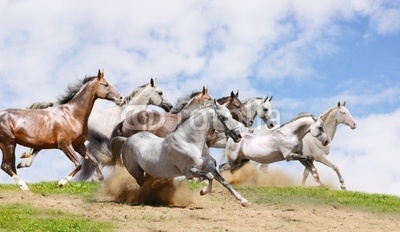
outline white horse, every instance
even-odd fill
[[[248,99],[243,102],[243,104],[250,119],[251,123],[253,123],[256,117],[259,117],[265,124],[268,129],[274,128],[275,124],[272,113],[272,107],[271,103],[272,97],[267,96],[266,98],[257,97]],[[216,132],[214,135],[213,142],[210,144],[212,148],[225,148],[228,137],[225,134]],[[249,127],[245,127],[244,125],[240,123],[240,128],[242,133],[250,131]]]
[[[92,111],[89,117],[88,123],[89,127],[89,133],[88,140],[93,136],[90,136],[93,127],[98,132],[107,136],[111,136],[112,130],[119,122],[135,112],[146,109],[148,105],[153,105],[158,106],[167,111],[171,110],[172,105],[165,96],[160,88],[156,85],[156,81],[151,77],[150,83],[138,87],[129,95],[125,97],[121,106],[116,106],[106,109]],[[17,167],[19,168],[30,167],[33,161],[39,152],[41,150],[31,149],[29,153],[25,152],[20,158],[29,158],[25,163],[20,162]],[[36,103],[30,107],[43,108],[51,107],[59,103],[52,104]],[[83,158],[82,162],[90,162]]]
[[[356,129],[356,122],[349,111],[345,106],[346,102],[341,103],[339,101],[336,106],[332,107],[322,114],[321,118],[324,123],[325,128],[328,135],[332,142],[336,132],[337,125],[342,124],[346,125],[352,129],[352,130]],[[328,159],[327,155],[330,153],[331,143],[327,146],[321,146],[318,140],[307,134],[303,139],[303,153],[312,157],[311,163],[312,162],[316,161],[324,164],[332,169],[336,172],[339,179],[341,189],[346,190],[343,178],[338,167]],[[302,186],[304,186],[309,174],[309,170],[305,168],[303,174]],[[268,167],[268,164],[262,164],[260,167],[261,170],[266,171]]]
[[[348,126],[352,129],[356,129],[356,121],[352,117],[349,111],[345,106],[346,102],[342,103],[338,102],[337,106],[331,108],[321,116],[325,126],[327,134],[331,140],[335,137],[336,129],[338,124],[343,124]],[[334,170],[336,172],[340,182],[341,189],[345,190],[346,188],[343,177],[342,177],[338,167],[330,161],[327,157],[330,151],[330,144],[327,146],[321,146],[321,144],[316,141],[316,139],[310,136],[306,135],[303,140],[303,152],[304,154],[312,156],[315,161],[322,163]],[[303,175],[302,185],[304,186],[309,173],[307,169],[305,169]]]
[[[271,101],[273,97],[271,96],[272,97],[267,96],[266,98],[257,97],[248,99],[243,102],[243,104],[245,107],[252,120],[253,123],[256,117],[259,117],[265,123],[268,128],[273,128],[275,124],[274,120],[273,119]]]
[[[228,109],[214,100],[214,104],[201,108],[187,118],[182,120],[175,130],[167,134],[165,138],[158,137],[151,132],[145,131],[137,133],[128,138],[118,136],[111,139],[111,147],[114,159],[121,159],[121,151],[123,163],[129,172],[136,180],[141,187],[147,178],[151,177],[171,179],[182,175],[189,179],[197,177],[202,178],[206,178],[209,182],[208,186],[201,190],[200,194],[203,195],[212,191],[212,182],[214,178],[230,191],[243,206],[248,206],[250,203],[232,188],[222,176],[218,172],[209,152],[209,148],[206,144],[206,140],[208,133],[212,130],[222,130],[229,134],[233,141],[238,142],[241,138],[237,123],[232,117]]]
[[[226,163],[220,166],[220,171],[230,170],[234,170],[244,165],[246,162],[251,160],[260,163],[271,163],[286,160],[286,161],[299,160],[308,170],[312,172],[314,177],[319,184],[322,185],[319,180],[318,174],[316,169],[308,156],[304,155],[302,151],[302,140],[307,133],[318,139],[323,146],[329,145],[330,140],[325,131],[324,125],[321,118],[316,118],[310,114],[304,113],[297,116],[287,123],[276,129],[267,135],[259,135],[259,136],[247,133],[243,133],[241,142],[235,143],[230,139],[228,139],[225,150]]]

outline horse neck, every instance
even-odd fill
[[[77,120],[78,118],[82,123],[83,124],[88,122],[88,119],[93,108],[95,101],[98,97],[94,94],[94,85],[93,81],[88,83],[78,91],[74,97],[67,103],[65,104],[73,107],[72,115],[73,114]]]
[[[325,114],[322,117],[322,118],[326,132],[330,139],[333,140],[334,136],[335,136],[336,130],[338,123],[336,119],[336,116],[338,109],[337,107],[336,109],[330,110]]]
[[[302,117],[304,118],[300,118],[290,123],[288,126],[290,125],[290,129],[293,134],[297,135],[299,139],[303,139],[303,138],[309,131],[310,126],[314,123],[314,121],[312,117]]]
[[[143,87],[143,89],[139,91],[136,95],[132,97],[128,103],[121,107],[124,108],[130,106],[135,106],[135,110],[139,111],[146,110],[147,107],[150,103],[150,94],[147,90],[148,87],[146,86],[147,87]]]
[[[213,112],[211,108],[207,107],[207,108],[203,110],[199,110],[193,115],[180,125],[179,125],[175,131],[168,134],[173,137],[179,137],[178,140],[179,141],[198,144],[200,146],[205,145],[207,137],[209,131],[213,129],[213,123],[212,119],[213,117],[212,112]],[[204,121],[204,115],[207,115],[208,120]],[[194,126],[199,126],[202,128],[191,128]],[[201,123],[198,122],[201,120]]]
[[[246,109],[246,113],[247,111],[248,115],[251,115],[253,121],[257,115],[257,109],[262,103],[262,99],[258,99],[257,98],[253,99],[249,99],[244,105]]]

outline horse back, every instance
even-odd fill
[[[0,114],[0,122],[2,125],[0,132],[2,138],[6,138],[12,140],[21,145],[33,148],[43,149],[58,148],[59,142],[64,140],[72,142],[77,139],[79,140],[84,133],[81,125],[74,118],[69,121],[65,120],[65,111],[55,110],[55,106],[47,109],[9,109],[3,110]]]
[[[160,137],[164,137],[171,131],[175,130],[179,120],[179,116],[176,114],[164,113],[156,111],[140,111],[128,117],[119,125],[119,129],[122,136],[127,137],[142,131],[148,131]]]

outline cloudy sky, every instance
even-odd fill
[[[301,112],[309,112],[318,115],[341,101],[347,100],[347,107],[357,121],[358,127],[354,131],[340,124],[332,145],[330,159],[338,165],[350,190],[400,195],[400,141],[400,0],[319,0],[297,1],[292,0],[202,1],[59,1],[55,0],[41,1],[16,1],[6,0],[0,2],[0,108],[23,108],[36,101],[52,101],[63,94],[69,84],[88,75],[96,74],[98,69],[104,69],[106,77],[123,95],[127,95],[138,86],[147,83],[151,77],[157,78],[157,82],[172,103],[179,97],[207,86],[214,97],[218,98],[238,90],[240,99],[273,95],[273,106],[279,113],[281,124]],[[73,169],[72,163],[59,150],[48,150],[39,154],[32,167],[18,172],[21,178],[29,182],[60,179]],[[334,183],[334,188],[339,188],[336,173],[317,163],[322,181]],[[295,178],[300,180],[302,171],[300,164],[273,164],[282,168]],[[0,172],[0,183],[13,183],[12,179],[5,173]],[[100,100],[95,104],[97,109],[112,107],[111,103]],[[28,148],[17,147],[17,163],[21,153]],[[222,150],[213,150],[213,154],[218,155]]]

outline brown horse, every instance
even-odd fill
[[[160,137],[165,137],[166,134],[175,129],[178,123],[184,117],[191,114],[191,112],[197,108],[196,105],[207,105],[212,103],[214,98],[208,94],[208,88],[203,87],[202,91],[193,93],[186,97],[179,99],[177,105],[168,113],[153,111],[140,111],[127,117],[115,127],[110,138],[99,133],[95,130],[92,130],[88,138],[91,142],[87,145],[90,152],[98,160],[101,170],[103,165],[112,166],[116,165],[115,161],[111,160],[112,156],[109,146],[110,139],[117,135],[121,135],[128,137],[133,134],[142,131],[149,131]],[[85,180],[92,176],[94,169],[93,165],[82,158],[82,170],[77,174],[76,179],[81,180]],[[95,174],[94,179],[98,178]]]
[[[0,148],[3,154],[1,169],[11,176],[23,191],[29,191],[29,189],[24,181],[17,176],[15,164],[15,149],[17,144],[36,149],[61,149],[65,154],[75,165],[75,169],[69,174],[57,183],[60,187],[67,183],[81,168],[76,152],[82,156],[90,159],[102,180],[102,175],[96,160],[87,150],[84,144],[88,134],[88,119],[96,99],[100,98],[112,101],[117,104],[121,104],[123,98],[114,87],[109,84],[104,77],[104,72],[99,70],[98,75],[84,78],[79,84],[69,87],[67,95],[59,102],[63,103],[46,109],[6,109],[0,111]]]

